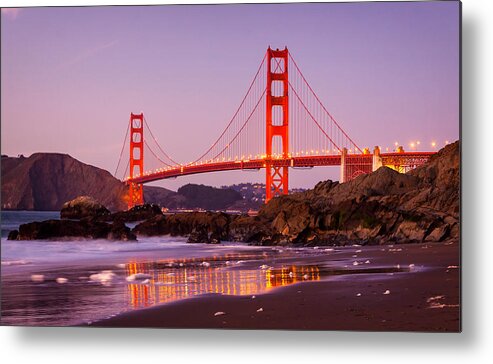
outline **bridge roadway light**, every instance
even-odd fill
[[[433,141],[431,143],[432,148],[435,148],[436,147],[436,143],[437,142]]]

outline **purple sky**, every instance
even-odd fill
[[[38,8],[2,11],[1,46],[1,153],[10,155],[29,154],[40,151],[67,153],[82,161],[114,172],[130,113],[143,111],[153,131],[166,151],[179,161],[187,162],[194,159],[216,139],[238,106],[268,46],[282,48],[286,45],[323,103],[358,145],[391,147],[396,140],[408,148],[410,142],[420,140],[420,150],[431,150],[430,142],[435,141],[440,148],[446,140],[455,141],[459,135],[459,3],[451,2],[191,6],[105,7],[71,8]],[[264,180],[263,172],[225,172],[179,178],[157,183],[172,190],[188,182],[216,185]],[[290,187],[311,187],[319,180],[338,179],[339,171],[333,167],[319,167],[308,171],[293,171],[290,175]]]

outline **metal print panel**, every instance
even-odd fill
[[[455,1],[291,4],[1,8],[1,61],[1,324],[14,326],[59,326],[455,332],[460,331],[460,3]]]

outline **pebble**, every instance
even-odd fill
[[[44,281],[44,275],[38,274],[33,274],[32,276],[31,274],[31,279],[34,283],[35,282],[39,283]]]

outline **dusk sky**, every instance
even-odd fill
[[[226,125],[242,99],[268,46],[279,49],[287,46],[309,82],[327,108],[359,146],[391,148],[396,140],[409,150],[409,143],[420,140],[420,150],[432,150],[432,140],[440,147],[459,138],[459,2],[443,2],[190,6],[95,7],[77,8],[32,8],[1,10],[1,153],[13,156],[38,152],[64,152],[86,163],[114,172],[131,112],[144,112],[147,120],[162,146],[176,160],[188,163],[209,147]],[[220,185],[251,181],[264,181],[265,171],[255,172],[225,172],[178,178],[156,184],[173,190],[186,183]],[[319,167],[309,170],[290,172],[290,187],[311,187],[320,180],[338,179],[339,169],[334,167]]]

